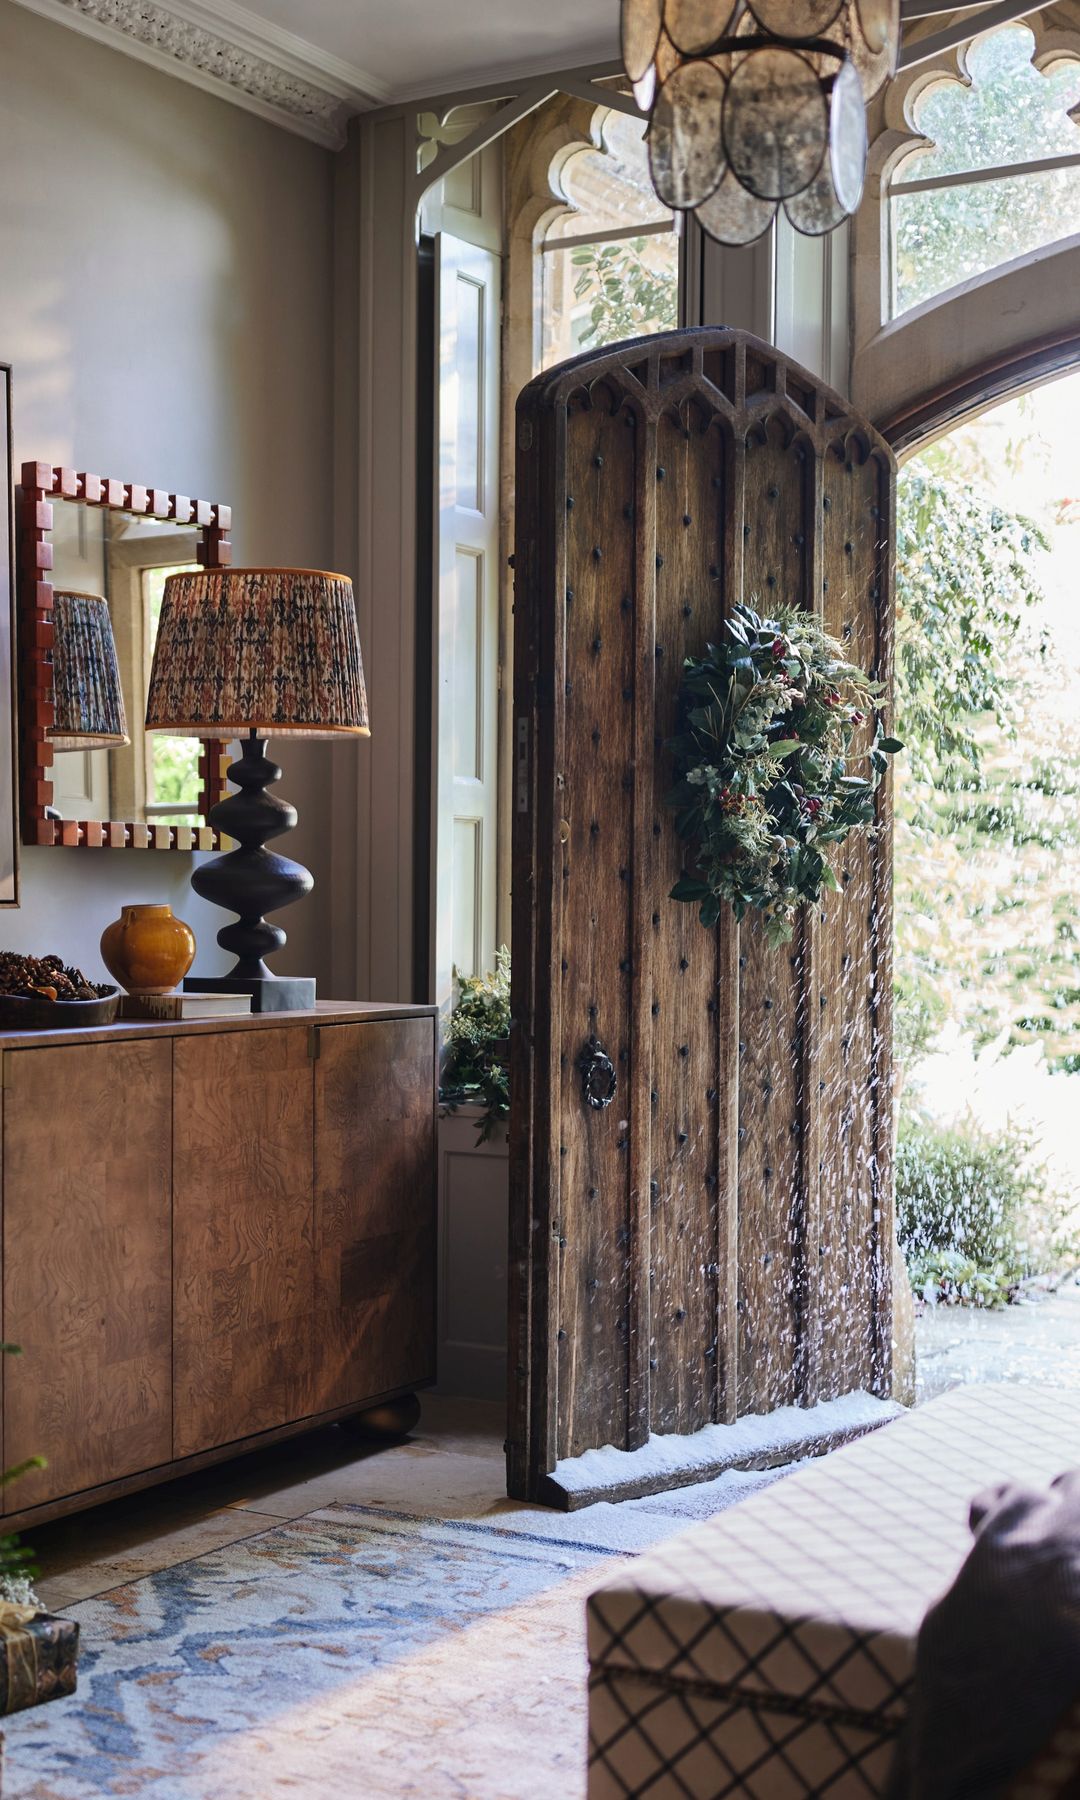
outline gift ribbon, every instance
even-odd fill
[[[9,1714],[36,1704],[38,1681],[38,1643],[35,1635],[24,1628],[39,1615],[41,1609],[35,1606],[0,1601],[0,1636],[6,1650],[6,1691],[3,1696],[3,1711]]]

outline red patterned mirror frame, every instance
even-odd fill
[[[220,835],[209,825],[173,825],[124,821],[65,820],[47,816],[53,797],[53,749],[46,736],[55,716],[51,655],[53,643],[52,527],[54,499],[72,500],[90,506],[196,526],[202,530],[197,559],[204,567],[223,567],[231,564],[231,507],[42,463],[23,463],[22,481],[17,493],[19,617],[20,764],[23,841],[28,844],[97,848],[208,850],[220,848]],[[200,813],[204,820],[226,790],[227,745],[213,739],[204,743],[200,757]]]

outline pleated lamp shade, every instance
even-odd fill
[[[369,717],[352,585],[347,576],[310,570],[229,568],[181,572],[166,579],[154,654],[146,714],[146,729],[204,738],[369,735]]]
[[[54,590],[52,607],[54,637],[52,659],[54,698],[54,721],[47,738],[55,751],[78,750],[124,746],[130,743],[108,602],[102,596]]]

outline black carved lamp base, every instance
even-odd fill
[[[295,808],[265,790],[280,778],[281,769],[266,757],[266,741],[253,735],[242,741],[242,757],[231,764],[227,776],[240,791],[228,795],[211,809],[208,821],[224,835],[235,840],[238,848],[218,855],[193,870],[192,887],[201,897],[239,915],[216,934],[219,945],[238,956],[232,971],[221,977],[189,977],[183,985],[188,992],[250,994],[255,1013],[311,1009],[315,1000],[315,980],[307,978],[276,977],[263,959],[286,944],[286,933],[263,917],[307,895],[314,884],[308,869],[265,848],[266,841],[296,826]]]

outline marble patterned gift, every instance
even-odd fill
[[[78,1622],[49,1615],[38,1607],[0,1602],[0,1714],[10,1714],[74,1693],[77,1684]]]
[[[1043,1486],[1067,1468],[1080,1467],[1080,1409],[1072,1392],[991,1385],[952,1392],[788,1477],[637,1559],[589,1598],[590,1753],[589,1800],[718,1800],[735,1795],[755,1800],[854,1800],[881,1794],[906,1708],[919,1626],[928,1608],[951,1584],[970,1549],[969,1504],[974,1494],[1002,1480]]]

